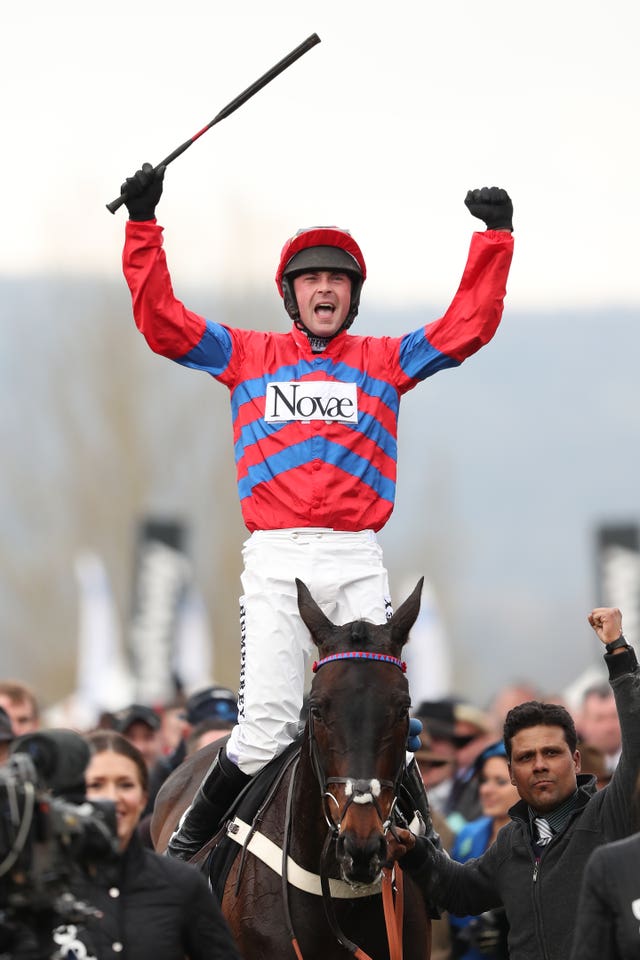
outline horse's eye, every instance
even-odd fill
[[[310,705],[309,710],[311,717],[315,720],[321,722],[322,718],[321,712],[319,706],[314,704],[315,705]]]

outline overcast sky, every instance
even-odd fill
[[[379,3],[327,0],[318,5],[291,0],[247,0],[232,5],[211,0],[89,3],[84,0],[3,4],[1,62],[3,143],[2,272],[91,271],[118,277],[125,210],[112,216],[103,205],[119,193],[120,182],[145,160],[156,163],[203,126],[249,84],[314,31],[323,41],[240,109],[211,130],[169,168],[158,220],[163,224],[176,290],[189,283],[251,285],[274,296],[273,276],[282,242],[300,226],[331,222],[350,228],[363,248],[370,270],[362,305],[432,302],[446,306],[458,283],[474,222],[462,204],[468,188],[495,184],[505,187],[514,199],[517,252],[510,280],[509,303],[514,307],[554,307],[599,303],[634,304],[640,301],[636,228],[639,154],[637,39],[640,19],[637,0],[542,0],[529,4],[506,0]]]

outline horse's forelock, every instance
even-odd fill
[[[356,648],[368,649],[373,638],[372,625],[362,620],[352,622],[351,629],[351,638]]]
[[[339,652],[362,651],[398,656],[397,644],[394,644],[391,632],[386,624],[378,624],[362,619],[350,623],[338,628],[331,637],[330,642],[322,645],[322,654],[325,655]]]

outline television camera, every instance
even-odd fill
[[[24,735],[13,742],[9,759],[0,769],[0,960],[57,960],[54,933],[57,927],[72,924],[78,925],[97,912],[76,895],[82,888],[82,871],[92,865],[103,865],[114,858],[117,851],[115,809],[112,803],[85,801],[84,772],[89,759],[89,747],[82,738],[71,730],[53,730]]]

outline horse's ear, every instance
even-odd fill
[[[335,630],[334,624],[327,618],[313,598],[308,588],[304,582],[297,578],[295,579],[298,595],[298,606],[301,618],[309,630],[314,643],[318,646],[324,643]]]
[[[422,589],[425,577],[421,577],[410,596],[405,600],[392,616],[388,624],[391,629],[391,633],[392,641],[400,645],[400,649],[407,642],[408,635],[416,620],[420,609],[420,602]]]

